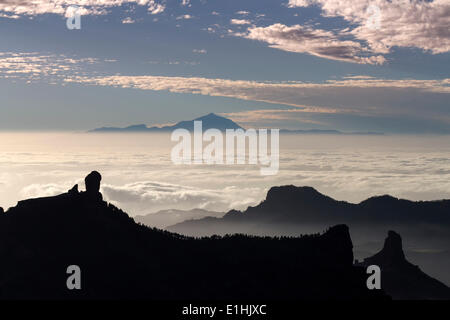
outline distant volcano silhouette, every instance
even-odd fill
[[[188,121],[181,121],[176,124],[171,126],[155,127],[148,127],[143,124],[130,126],[125,128],[109,127],[98,128],[90,131],[91,132],[165,132],[172,131],[176,129],[186,129],[190,131],[194,131],[194,121],[202,121],[203,130],[214,129],[212,128],[224,131],[227,129],[243,129],[243,128],[231,120],[213,113],[211,113],[204,116]]]

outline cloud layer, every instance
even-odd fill
[[[113,137],[105,135],[41,133],[15,134],[0,133],[0,206],[5,208],[24,198],[53,195],[67,191],[76,183],[84,190],[83,177],[94,169],[103,173],[102,191],[106,199],[113,202],[133,215],[149,213],[164,209],[181,209],[202,208],[219,211],[226,211],[232,208],[243,209],[262,200],[270,186],[289,184],[313,186],[322,192],[339,199],[357,202],[374,195],[387,193],[412,199],[427,199],[450,198],[450,145],[448,137],[431,136],[419,137],[397,136],[316,136],[308,135],[292,137],[282,135],[280,142],[280,170],[277,175],[261,177],[258,166],[246,165],[217,166],[199,165],[175,166],[170,160],[170,152],[175,143],[171,142],[169,135],[156,136],[149,139],[148,135],[117,135]],[[64,147],[64,153],[59,151]]]

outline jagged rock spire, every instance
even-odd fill
[[[100,173],[96,171],[92,171],[89,175],[86,176],[85,180],[86,192],[91,193],[98,193],[100,190],[100,186],[101,180],[102,178]]]
[[[85,193],[89,199],[101,201],[102,199],[102,195],[100,192],[100,186],[102,177],[100,173],[96,171],[92,171],[89,175],[87,175],[85,179],[86,193]]]
[[[394,231],[389,231],[388,236],[385,240],[384,245],[382,250],[373,256],[369,258],[365,259],[365,263],[374,264],[381,266],[397,265],[398,264],[405,263],[406,261],[402,246],[402,239],[400,235]]]

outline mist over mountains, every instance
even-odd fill
[[[269,225],[300,224],[306,225],[311,224],[351,222],[355,224],[386,225],[406,224],[411,225],[426,225],[433,227],[446,229],[450,227],[450,200],[428,201],[413,201],[398,199],[388,195],[373,197],[356,204],[335,200],[320,193],[312,187],[297,187],[289,184],[289,186],[273,187],[268,191],[266,199],[254,207],[249,207],[244,211],[230,210],[223,218],[194,220],[185,222],[171,227],[171,230],[183,231],[194,230],[197,226],[199,234],[206,224],[208,228],[203,231],[221,234],[220,227],[235,223],[237,227],[250,223],[251,224]]]
[[[133,216],[134,220],[145,225],[163,229],[170,226],[183,222],[187,220],[198,219],[208,217],[222,217],[225,213],[221,212],[217,212],[201,209],[183,210],[170,209],[166,210],[161,210],[157,212],[145,215],[141,215]]]
[[[235,233],[258,235],[283,236],[293,236],[304,233],[317,233],[328,225],[344,223],[349,225],[354,247],[355,257],[364,258],[376,252],[382,245],[381,240],[389,230],[397,230],[406,240],[406,253],[414,263],[421,265],[426,272],[448,284],[450,283],[450,253],[448,245],[450,241],[450,200],[428,201],[411,201],[392,197],[387,195],[373,197],[356,204],[336,200],[322,194],[310,187],[298,187],[290,185],[270,188],[265,199],[258,206],[250,207],[244,211],[230,210],[223,218],[211,217],[187,221],[168,227],[169,231],[192,236],[210,236],[216,234],[221,235]]]

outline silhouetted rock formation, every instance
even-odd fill
[[[92,171],[89,175],[87,175],[85,179],[86,195],[92,199],[96,199],[100,201],[102,200],[102,196],[100,192],[100,185],[102,177],[101,177],[100,173],[96,171]]]
[[[0,214],[3,214],[4,212],[4,210],[1,206],[0,208]]]
[[[77,195],[79,194],[78,185],[78,184],[77,184],[73,186],[72,189],[71,188],[68,192],[69,195]]]
[[[367,277],[363,268],[353,266],[352,244],[347,226],[336,226],[321,234],[291,238],[264,238],[239,235],[198,239],[189,238],[136,224],[127,214],[112,205],[85,195],[98,190],[98,176],[94,174],[93,184],[87,179],[87,193],[77,193],[75,188],[69,193],[53,197],[21,201],[0,218],[0,299],[77,299],[134,298],[160,300],[179,299],[189,300],[242,299],[367,299],[386,298],[382,291],[368,291],[365,282]],[[79,265],[82,271],[82,289],[71,291],[66,288],[66,268],[71,265]]]
[[[400,235],[394,231],[389,231],[388,236],[385,240],[384,245],[382,250],[372,257],[365,259],[365,263],[368,264],[373,262],[373,264],[377,264],[385,266],[394,265],[399,265],[405,263],[406,261],[402,245],[402,240]]]
[[[412,264],[406,260],[402,246],[402,240],[400,235],[393,231],[389,231],[382,250],[373,256],[365,259],[360,265],[366,266],[373,265],[379,266],[381,270],[381,278],[382,288],[395,299],[419,299],[421,300],[430,299],[434,300],[439,299],[450,299],[450,289],[442,283],[422,272],[419,267]]]
[[[358,204],[335,200],[310,187],[287,186],[273,187],[268,191],[266,199],[254,207],[249,207],[244,211],[231,210],[223,218],[211,217],[195,220],[190,220],[167,227],[167,230],[190,236],[209,236],[215,234],[222,235],[232,233],[242,233],[263,236],[293,236],[303,233],[314,233],[322,230],[330,225],[345,224],[350,226],[355,256],[360,259],[367,256],[381,246],[380,239],[384,238],[387,230],[398,230],[408,241],[408,256],[415,264],[419,264],[425,272],[450,285],[450,253],[448,243],[450,243],[450,200],[426,201],[411,201],[399,199],[391,196],[379,196],[370,198]]]

